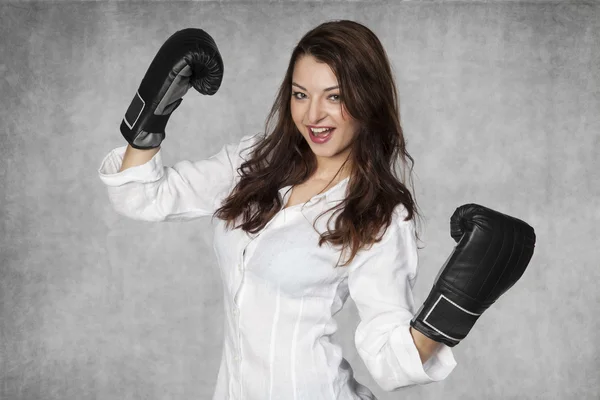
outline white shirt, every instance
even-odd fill
[[[280,210],[257,235],[248,234],[241,229],[226,232],[224,222],[214,217],[214,248],[219,264],[224,292],[225,324],[222,357],[213,400],[340,400],[377,399],[370,390],[353,379],[353,369],[342,355],[340,344],[331,341],[331,336],[338,328],[334,318],[351,295],[359,311],[360,321],[355,333],[355,346],[371,375],[384,392],[412,385],[444,380],[457,365],[451,348],[443,344],[423,366],[409,330],[409,322],[415,310],[412,291],[417,274],[418,260],[413,221],[403,222],[406,211],[401,204],[395,210],[392,224],[387,230],[381,242],[360,251],[348,267],[333,268],[339,258],[339,249],[326,244],[318,246],[319,235],[312,227],[313,220],[322,212],[332,207],[344,198],[349,177],[325,192],[315,196],[306,203]],[[120,214],[136,220],[153,221],[185,221],[212,215],[240,179],[236,170],[249,155],[248,147],[260,138],[258,134],[244,136],[239,143],[225,145],[218,153],[207,159],[195,162],[181,161],[170,167],[163,166],[161,149],[147,163],[119,172],[126,146],[115,148],[104,158],[98,172],[107,189],[112,206]],[[291,185],[278,190],[284,206],[291,192]],[[330,211],[317,221],[318,232],[324,232]],[[349,256],[345,253],[340,264]]]

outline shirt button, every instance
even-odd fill
[[[236,361],[240,361],[240,357],[237,355],[235,356],[234,357],[235,362]]]
[[[233,308],[233,311],[234,315],[238,315],[239,314],[239,310],[237,308]]]
[[[240,264],[238,266],[239,271],[243,271],[243,266],[244,265]]]

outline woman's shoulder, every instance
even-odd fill
[[[386,242],[393,238],[397,238],[400,236],[405,234],[407,229],[411,232],[414,228],[414,218],[409,219],[411,220],[406,220],[406,218],[409,214],[408,209],[403,205],[405,204],[400,203],[394,208],[389,225],[384,224],[381,228],[380,232],[381,238],[381,242]]]
[[[400,203],[394,207],[392,219],[394,224],[401,224],[405,222],[414,222],[414,212],[413,214],[413,218],[409,219],[411,220],[406,220],[406,219],[409,215],[409,211],[403,203]]]
[[[254,149],[257,143],[265,137],[259,131],[258,133],[248,134],[243,136],[237,144],[237,155],[243,159],[247,159],[250,155]]]

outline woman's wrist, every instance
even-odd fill
[[[429,338],[411,326],[409,329],[416,347],[419,353],[421,361],[423,364],[437,351],[441,344],[441,343],[433,340]]]

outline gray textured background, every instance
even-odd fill
[[[113,212],[96,170],[111,148],[125,144],[119,132],[119,123],[155,53],[170,34],[185,27],[199,27],[212,34],[226,63],[222,89],[212,98],[190,92],[170,122],[163,148],[165,163],[206,158],[244,135],[261,131],[294,45],[306,31],[328,19],[352,19],[366,24],[381,38],[393,65],[400,95],[401,115],[411,155],[415,158],[417,200],[427,217],[414,300],[420,305],[454,244],[449,234],[449,217],[457,206],[472,201],[525,220],[537,230],[537,250],[524,277],[481,318],[465,341],[453,349],[459,365],[445,381],[385,394],[372,380],[352,345],[358,318],[351,298],[340,316],[338,338],[359,379],[383,399],[600,399],[598,226],[600,222],[600,93],[600,5],[590,2],[334,2],[141,2],[17,2],[0,4],[0,336],[0,399],[18,400],[210,399],[215,384],[222,342],[222,292],[212,244],[210,218],[187,223],[150,223],[127,220]]]

